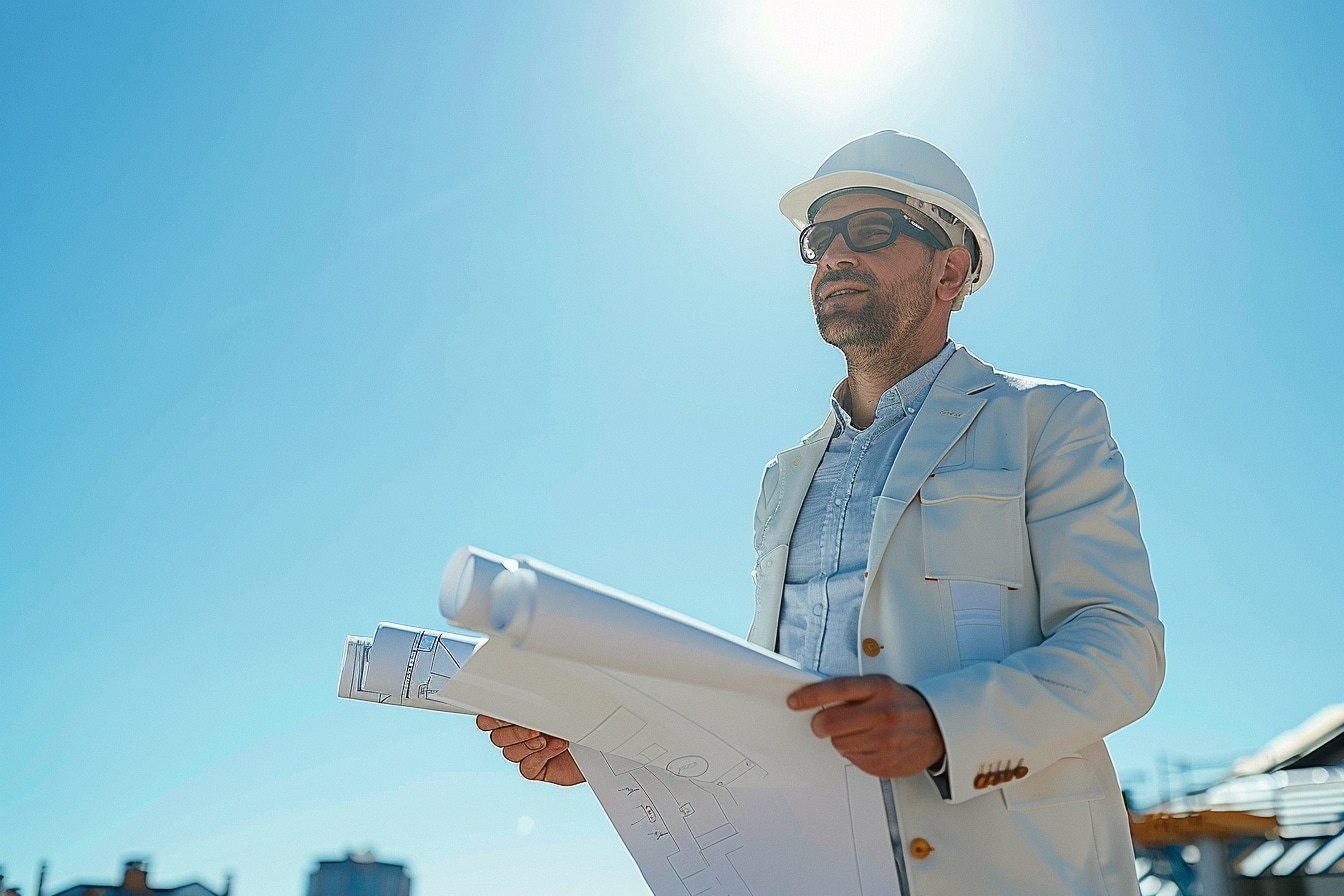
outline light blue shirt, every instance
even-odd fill
[[[885,392],[879,399],[873,424],[860,431],[834,393],[832,403],[838,422],[804,501],[791,539],[780,615],[778,652],[799,662],[804,667],[831,676],[858,674],[858,622],[875,506],[904,437],[942,367],[955,351],[956,345],[949,340],[938,354]]]
[[[938,354],[881,395],[872,424],[862,431],[854,427],[850,415],[839,403],[840,387],[831,396],[837,423],[802,506],[790,544],[778,634],[778,652],[828,676],[858,675],[858,623],[875,507],[895,458],[914,418],[942,367],[957,349],[949,340]],[[901,893],[909,893],[891,784],[884,779],[881,784]]]

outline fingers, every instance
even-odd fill
[[[568,742],[562,739],[554,738],[539,731],[482,715],[477,717],[477,724],[482,730],[489,731],[491,743],[500,748],[505,758],[512,762],[517,763],[541,750],[547,750],[547,758],[568,748]]]
[[[829,738],[834,748],[858,768],[880,777],[902,777],[920,772],[934,765],[944,755],[945,745],[935,717],[927,702],[919,692],[884,675],[868,675],[827,680],[803,687],[789,696],[788,705],[795,710],[817,709],[810,721],[812,731],[819,737]]]
[[[504,748],[530,741],[541,737],[542,733],[537,730],[514,725],[494,729],[490,733],[490,740],[495,746]]]
[[[546,742],[540,747],[518,760],[520,773],[525,777],[534,780],[544,776],[547,764],[554,758],[566,752],[569,746],[568,741],[559,738],[541,739]]]
[[[475,720],[479,729],[489,732],[492,743],[500,748],[505,759],[518,765],[520,773],[526,778],[566,786],[584,783],[585,777],[569,751],[569,741],[485,715],[478,715]]]
[[[788,698],[788,706],[795,710],[813,709],[831,704],[857,702],[871,699],[894,684],[893,680],[884,675],[865,675],[834,678],[807,685],[793,692]]]
[[[534,740],[543,734],[539,731],[483,715],[477,715],[476,720],[477,727],[482,730],[490,732],[490,739],[495,746],[504,748]]]
[[[902,714],[888,706],[878,706],[871,703],[843,704],[822,709],[812,717],[810,725],[812,731],[817,737],[839,738],[877,729],[903,722]]]
[[[926,701],[915,690],[890,680],[871,682],[872,690],[868,697],[856,701],[831,704],[815,713],[811,721],[811,729],[818,737],[828,737],[834,740],[867,732],[880,732],[889,737],[897,734],[920,736],[937,732],[936,721]]]
[[[517,763],[541,750],[547,749],[551,744],[551,740],[543,735],[539,735],[502,747],[502,755],[511,762]]]
[[[872,729],[863,731],[832,737],[831,742],[835,749],[843,755],[852,758],[864,756],[875,756],[890,752],[898,747],[894,739]]]

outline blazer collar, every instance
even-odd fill
[[[992,368],[960,345],[943,367],[913,421],[882,491],[882,496],[898,500],[902,507],[910,502],[927,476],[966,429],[984,403],[984,399],[974,397],[997,382]],[[776,490],[777,498],[766,527],[777,533],[792,533],[804,499],[837,423],[833,409],[822,424],[806,436],[799,445],[780,453],[777,458],[780,481]],[[880,531],[874,526],[872,546],[885,546],[891,530]]]

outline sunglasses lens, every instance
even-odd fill
[[[846,232],[849,242],[855,250],[862,251],[877,249],[892,243],[897,235],[892,214],[882,210],[869,210],[850,217],[846,220]]]
[[[816,263],[821,257],[837,234],[831,222],[822,222],[808,226],[803,230],[800,236],[800,247],[803,259],[808,263]]]

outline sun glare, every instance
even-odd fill
[[[905,76],[925,58],[943,26],[940,4],[926,0],[829,0],[823,3],[776,0],[772,2],[734,4],[726,13],[722,33],[731,53],[748,73],[770,89],[807,105],[852,106],[872,100],[898,87]]]

